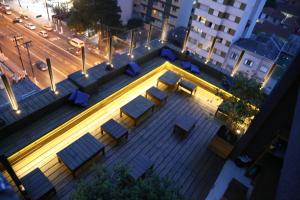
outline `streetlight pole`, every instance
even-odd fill
[[[149,51],[151,47],[150,46],[152,31],[152,27],[153,29],[151,22],[149,25],[149,28],[147,36],[147,37],[146,47]]]
[[[23,47],[27,49],[27,53],[29,61],[29,62],[31,69],[33,77],[33,78],[36,82],[36,77],[34,71],[31,59],[31,57],[30,53],[29,48],[31,45],[31,41],[28,41],[22,44],[25,46]]]
[[[47,0],[45,0],[45,4],[48,18],[48,20],[50,25],[50,20],[51,22],[48,8],[48,5]]]
[[[130,33],[131,37],[130,38],[131,42],[130,40],[130,46],[128,55],[131,59],[132,58],[134,57],[133,53],[134,39],[135,32],[133,28]]]
[[[85,77],[89,77],[88,76],[85,65],[85,47],[83,46],[81,47],[82,59],[82,73]]]
[[[14,39],[16,46],[18,52],[19,58],[21,62],[22,67],[25,74],[27,74],[24,64],[22,58],[20,50],[18,41],[17,36],[14,36]]]

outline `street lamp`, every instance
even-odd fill
[[[134,38],[135,32],[133,28],[130,33],[131,37],[130,38],[131,42],[130,40],[130,46],[128,56],[130,56],[130,58],[134,58],[133,52],[134,42]]]
[[[151,49],[150,45],[152,32],[152,27],[153,29],[151,22],[149,25],[149,29],[147,35],[147,40],[145,48],[146,47],[149,51]]]
[[[48,67],[48,69],[50,80],[50,85],[51,83],[50,87],[52,92],[54,92],[54,94],[58,94],[59,92],[57,91],[56,84],[54,82],[53,70],[52,67],[51,62],[49,58],[46,58],[46,62]]]
[[[8,79],[4,74],[1,74],[1,78],[4,85],[5,89],[7,95],[12,108],[18,115],[19,113],[20,115],[21,111],[20,109],[13,91]]]
[[[108,31],[109,36],[108,39],[108,49],[109,47],[108,52],[108,62],[106,68],[106,70],[111,71],[109,70],[113,70],[114,67],[112,63],[112,44],[113,40],[112,36],[111,31]]]
[[[88,77],[88,74],[86,70],[85,63],[85,50],[84,46],[81,47],[82,59],[82,74],[86,77]]]

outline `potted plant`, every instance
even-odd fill
[[[223,98],[224,100],[220,105],[216,113],[216,117],[222,120],[226,125],[221,126],[217,133],[212,140],[209,146],[209,148],[218,155],[223,158],[227,158],[233,149],[237,141],[241,135],[245,131],[247,127],[250,123],[252,118],[258,113],[259,107],[264,99],[264,95],[260,89],[260,85],[254,78],[249,78],[245,75],[239,72],[233,79],[233,84],[230,86],[229,91],[233,96],[227,98]]]

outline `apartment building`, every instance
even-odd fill
[[[143,19],[147,22],[152,22],[153,25],[160,28],[162,27],[163,21],[166,18],[168,18],[168,23],[169,27],[173,28],[181,26],[187,27],[189,23],[193,7],[195,0],[134,0],[134,7],[133,12],[135,16]]]
[[[241,38],[249,38],[256,23],[256,21],[262,10],[266,0],[198,0],[195,9],[191,26],[192,28],[187,46],[188,50],[200,57],[206,62],[218,68],[222,67],[229,49],[232,44]]]

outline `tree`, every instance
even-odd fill
[[[260,106],[264,99],[264,95],[260,88],[261,86],[256,80],[252,78],[248,78],[245,74],[239,72],[233,79],[233,83],[229,90],[229,91],[233,96],[225,99],[219,107],[219,110],[227,115],[227,122],[229,127],[234,130],[239,123],[244,123],[246,119],[252,117],[256,115]]]
[[[127,24],[127,28],[130,29],[138,28],[143,26],[144,25],[144,21],[140,18],[132,18],[128,20]]]
[[[144,179],[134,180],[129,176],[126,166],[121,165],[116,167],[112,173],[108,172],[103,168],[99,166],[94,168],[96,176],[94,177],[94,181],[90,182],[81,182],[78,186],[75,192],[72,197],[73,200],[99,200],[97,199],[106,200],[119,199],[126,200],[141,199],[162,200],[160,199],[169,200],[178,200],[183,199],[178,193],[178,192],[171,187],[169,181],[163,178],[156,176],[152,173],[148,173]]]
[[[269,7],[276,8],[277,6],[277,1],[275,0],[267,0],[266,5],[265,3],[265,7]]]
[[[70,16],[68,20],[68,26],[77,30],[77,31],[81,31],[89,29],[92,29],[98,32],[99,39],[98,43],[100,48],[101,42],[107,26],[112,27],[121,27],[122,25],[120,20],[121,16],[121,10],[118,5],[118,1],[116,0],[73,0],[73,7],[70,12]]]

